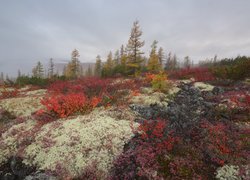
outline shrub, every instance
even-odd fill
[[[250,66],[250,58],[245,56],[241,57],[240,56],[234,59],[227,59],[223,60],[216,65],[218,66],[213,67],[212,70],[213,74],[217,77],[221,79],[239,80],[243,80],[250,77],[250,70],[249,72]]]
[[[167,127],[167,122],[162,120],[158,120],[156,121],[148,121],[150,122],[145,121],[139,128],[140,134],[130,143],[132,144],[129,149],[126,150],[123,154],[118,157],[114,163],[114,167],[115,167],[112,171],[112,179],[159,179],[163,177],[162,174],[156,173],[162,168],[158,160],[160,157],[160,159],[167,153],[172,151],[174,146],[179,140],[179,138],[172,135],[172,133],[164,134]]]
[[[19,93],[18,89],[14,88],[15,89],[8,89],[4,88],[4,90],[0,92],[0,99],[11,98],[15,97],[19,95]]]
[[[87,98],[82,94],[69,94],[67,95],[62,95],[54,96],[42,99],[41,103],[46,106],[46,107],[48,111],[53,113],[57,116],[61,118],[68,117],[66,116],[72,115],[78,112],[81,113],[88,111],[89,107],[88,108]]]
[[[17,78],[15,82],[15,84],[22,87],[22,86],[29,85],[33,85],[38,86],[43,88],[47,86],[50,82],[50,80],[46,78],[45,79],[43,78],[32,77],[26,76],[21,76]]]
[[[162,72],[157,74],[146,73],[145,76],[145,81],[146,83],[150,83],[152,87],[155,91],[166,92],[171,88],[171,83],[168,81],[167,76],[165,73]]]
[[[195,68],[186,68],[171,72],[170,73],[170,77],[174,79],[187,79],[194,78],[196,82],[197,81],[211,81],[215,79],[215,78],[210,69],[206,68],[202,68],[199,67]]]

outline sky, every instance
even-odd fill
[[[94,62],[97,55],[101,56],[104,61],[109,51],[113,52],[123,44],[127,44],[133,22],[137,19],[143,32],[141,39],[146,41],[142,49],[148,56],[153,39],[158,41],[158,47],[163,47],[165,54],[169,52],[175,53],[180,61],[187,55],[195,62],[202,59],[209,58],[213,58],[215,54],[220,58],[229,57],[234,57],[238,55],[245,55],[250,56],[250,0],[21,0],[0,0],[0,71],[11,76],[17,75],[18,68],[24,73],[31,72],[31,68],[40,60],[46,67],[50,58],[54,59],[55,63],[66,62],[70,59],[71,53],[74,48],[79,49],[81,62]]]

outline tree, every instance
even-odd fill
[[[125,50],[124,51],[124,47],[122,44],[120,51],[120,62],[121,66],[120,71],[121,74],[126,75],[127,73],[127,61],[128,57]]]
[[[94,73],[96,77],[97,76],[101,76],[102,68],[102,63],[100,55],[99,54],[96,58],[95,69]]]
[[[148,67],[147,67],[149,71],[155,72],[159,72],[161,68],[160,67],[159,59],[157,53],[156,54],[157,48],[157,43],[159,43],[155,40],[154,40],[151,46],[152,49],[151,50],[149,59],[148,63]]]
[[[190,56],[186,56],[185,58],[184,56],[184,67],[186,68],[190,68],[191,66],[191,61],[189,57]]]
[[[124,46],[123,43],[120,49],[120,59],[125,53]]]
[[[78,50],[74,49],[72,52],[71,56],[71,60],[68,64],[66,70],[66,77],[71,78],[69,79],[74,79],[80,76],[80,62],[78,58],[80,57]]]
[[[178,68],[178,63],[176,54],[175,53],[172,59],[172,70],[174,70]]]
[[[161,68],[162,67],[164,58],[164,54],[163,49],[161,46],[158,51],[158,57]]]
[[[1,72],[0,77],[0,84],[3,84],[4,82],[4,74],[5,73]]]
[[[102,72],[102,74],[104,77],[111,76],[113,72],[112,73],[113,67],[113,63],[112,52],[110,51],[107,57],[107,60],[104,65]]]
[[[172,68],[172,57],[171,52],[169,52],[167,57],[164,69],[167,70],[171,70]]]
[[[18,76],[16,77],[21,77],[21,72],[19,68],[18,70]]]
[[[127,46],[128,60],[127,65],[129,68],[129,74],[136,75],[134,74],[138,71],[140,71],[142,59],[141,56],[143,54],[145,54],[139,49],[144,46],[144,41],[142,41],[140,40],[142,33],[141,29],[140,31],[139,21],[135,21],[131,30],[131,34],[129,39],[128,42]]]
[[[114,64],[113,62],[114,66],[118,66],[116,65],[120,64],[120,57],[119,50],[116,50],[115,54],[114,55]]]
[[[33,73],[33,77],[39,78],[43,78],[44,74],[44,69],[42,64],[39,60],[37,64],[33,69],[32,72]]]
[[[89,64],[87,71],[86,72],[86,76],[89,77],[93,75],[92,69],[90,65]]]
[[[54,76],[54,63],[52,58],[50,58],[49,63],[48,73],[48,77],[51,78]]]

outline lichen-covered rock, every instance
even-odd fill
[[[29,91],[25,92],[25,91],[21,93],[27,96],[42,96],[46,94],[47,92],[47,90],[43,89],[39,89],[37,90]]]
[[[133,105],[138,106],[143,106],[147,107],[151,106],[166,107],[168,104],[169,99],[171,98],[181,90],[178,87],[174,86],[172,88],[168,90],[168,93],[156,92],[151,88],[147,87],[144,87],[140,89],[141,94],[132,97],[131,101],[132,107]]]
[[[104,172],[108,172],[112,165],[114,158],[120,154],[123,150],[124,145],[133,137],[133,131],[131,127],[131,122],[127,120],[117,120],[100,111],[96,111],[88,115],[75,117],[76,118],[65,120],[67,121],[60,120],[50,123],[42,127],[42,129],[38,132],[34,142],[25,149],[24,161],[27,165],[36,166],[42,170],[51,170],[61,174],[61,170],[72,177],[80,176],[83,172],[93,161],[97,162],[97,169]],[[137,127],[136,123],[133,127]]]
[[[224,165],[224,166],[217,169],[216,174],[216,179],[223,180],[240,180],[241,178],[239,176],[239,168],[238,166],[230,165]]]
[[[28,134],[30,134],[30,133],[36,124],[37,123],[33,120],[31,119],[16,125],[14,125],[4,133],[2,135],[0,138],[0,165],[7,161],[7,159],[16,154],[18,150],[18,146],[28,139],[29,138]]]
[[[165,107],[168,105],[167,101],[168,99],[166,94],[158,92],[155,92],[151,94],[141,94],[137,96],[135,96],[132,98],[131,103],[134,104],[146,106],[156,105],[160,106]]]
[[[194,85],[194,87],[198,88],[202,91],[212,91],[214,88],[215,87],[211,85],[206,83],[200,82],[195,82]]]
[[[5,99],[0,101],[0,107],[6,110],[16,116],[23,116],[21,117],[29,116],[33,113],[42,108],[43,107],[40,102],[41,101],[41,97],[38,97],[30,96],[28,97],[22,97]]]

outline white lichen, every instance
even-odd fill
[[[27,134],[27,132],[31,131],[34,126],[36,125],[35,121],[30,119],[22,123],[15,125],[14,125],[4,133],[2,135],[0,138],[0,145],[1,143],[0,150],[0,164],[4,163],[8,158],[16,153],[18,149],[18,145],[26,139],[24,138],[30,138],[23,136]]]
[[[195,82],[194,84],[194,88],[195,87],[201,90],[202,91],[212,91],[214,88],[215,87],[211,85],[206,83],[200,82]]]
[[[241,178],[239,176],[239,167],[234,165],[224,165],[224,166],[217,169],[216,174],[216,179],[223,180],[240,180]]]
[[[62,164],[64,169],[73,177],[80,175],[88,165],[90,165],[93,161],[97,162],[97,166],[98,170],[106,172],[112,167],[112,162],[116,156],[117,156],[121,153],[126,142],[133,136],[133,132],[131,128],[131,122],[127,120],[117,120],[109,116],[105,115],[105,113],[99,111],[99,113],[95,112],[84,116],[79,116],[75,118],[66,120],[60,120],[48,124],[44,126],[35,138],[35,142],[28,146],[25,150],[25,164],[34,165],[38,167],[42,170],[56,170],[57,164]],[[134,128],[138,126],[138,124],[133,124]]]
[[[43,107],[40,102],[41,101],[41,97],[34,97],[30,96],[28,97],[20,97],[14,98],[4,99],[0,101],[0,107],[12,113],[13,115],[18,116],[23,116],[21,117],[29,116],[34,112],[35,112]]]

